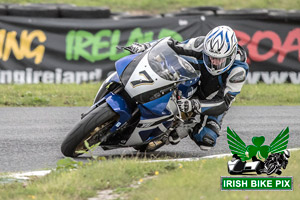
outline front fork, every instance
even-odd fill
[[[177,113],[178,114],[174,115],[174,119],[175,119],[172,127],[168,129],[166,133],[165,133],[167,140],[163,141],[167,144],[171,143],[172,144],[176,144],[181,141],[180,140],[184,138],[190,134],[193,128],[196,124],[195,121],[191,122],[190,120],[195,117],[195,113],[193,112],[185,113],[181,112],[177,103],[178,100],[182,98],[183,98],[182,92],[180,90],[176,90],[173,95],[172,97],[174,102],[176,102],[177,109]],[[177,138],[175,142],[173,137]]]

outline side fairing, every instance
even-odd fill
[[[178,108],[175,101],[171,96],[172,92],[159,99],[147,103],[142,105],[138,105],[141,115],[140,120],[137,126],[126,143],[127,146],[134,145],[140,145],[148,142],[162,134],[168,130],[172,124],[173,120],[174,120],[174,116],[178,114]],[[158,100],[161,100],[161,103],[158,103]]]
[[[169,92],[169,93],[165,95],[160,98],[149,102],[142,105],[145,107],[149,110],[154,114],[158,116],[169,115],[170,113],[171,112],[167,110],[169,109],[166,109],[168,103],[173,92]],[[143,117],[143,112],[142,115]]]
[[[94,100],[94,104],[96,103],[107,94],[107,92],[106,87],[109,83],[114,82],[120,83],[120,80],[118,74],[117,76],[117,72],[113,72],[110,76],[108,76],[104,82],[103,82],[98,91],[96,95]]]
[[[125,69],[134,58],[135,58],[140,54],[134,54],[127,56],[120,59],[115,63],[116,70],[119,77],[121,77],[122,74]]]
[[[121,78],[122,82],[125,86],[125,89],[130,96],[140,103],[145,103],[157,99],[173,90],[176,85],[175,81],[170,81],[162,78],[157,74],[153,70],[149,65],[147,57],[149,56],[147,52],[144,56],[136,66],[128,66],[128,68],[132,67],[136,67],[135,68],[130,75],[126,81]]]

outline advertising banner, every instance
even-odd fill
[[[212,28],[218,25],[229,25],[235,30],[240,44],[248,51],[248,62],[250,66],[250,73],[247,82],[254,84],[261,80],[267,83],[282,83],[288,81],[296,84],[300,84],[300,50],[300,27],[295,24],[255,20],[224,19],[213,16],[190,16],[151,18],[140,18],[113,20],[115,19],[77,19],[55,18],[31,18],[11,16],[0,16],[0,84],[7,84],[14,83],[21,84],[44,83],[78,83],[103,80],[110,72],[114,71],[114,62],[130,53],[123,50],[117,50],[116,46],[127,46],[135,42],[142,43],[147,42],[168,36],[180,41],[206,34]]]

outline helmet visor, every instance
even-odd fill
[[[232,54],[226,57],[221,58],[217,58],[215,57],[209,56],[204,53],[203,55],[203,59],[204,63],[209,70],[211,70],[211,72],[218,73],[218,74],[223,72],[223,71],[227,70],[227,68],[231,66],[234,60],[234,54]]]

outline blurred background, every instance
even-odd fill
[[[300,60],[300,10],[300,0],[252,0],[240,2],[231,0],[219,1],[214,0],[210,1],[189,0],[185,1],[175,0],[158,1],[158,0],[125,1],[109,0],[111,1],[97,0],[84,1],[78,0],[51,1],[27,0],[14,0],[10,1],[0,1],[0,84],[7,84],[16,83],[21,84],[44,83],[77,83],[101,81],[114,70],[114,62],[130,53],[125,51],[115,49],[117,45],[123,46],[137,42],[142,43],[168,36],[180,41],[201,35],[206,35],[209,30],[219,25],[229,25],[234,29],[241,45],[248,51],[248,63],[250,67],[250,72],[247,83],[254,84],[261,82],[269,84],[274,83],[288,83],[299,84]]]

